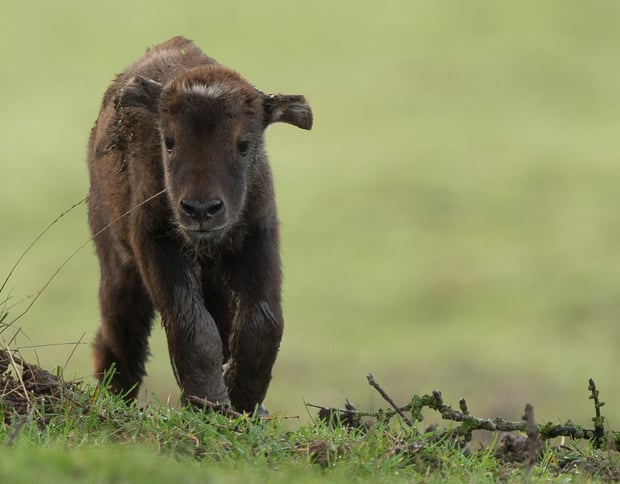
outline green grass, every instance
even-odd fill
[[[103,92],[110,80],[152,44],[176,34],[187,35],[218,60],[240,71],[263,91],[305,93],[313,107],[317,124],[309,134],[283,125],[270,128],[267,142],[275,174],[283,234],[285,334],[266,405],[273,412],[306,418],[302,400],[337,406],[347,397],[364,409],[382,405],[363,379],[371,370],[399,402],[436,388],[467,399],[474,413],[519,419],[525,402],[533,403],[540,418],[587,421],[591,409],[582,397],[584,382],[593,376],[608,403],[608,425],[618,429],[620,312],[620,212],[618,208],[620,97],[618,5],[608,0],[499,3],[480,0],[459,4],[443,0],[393,1],[384,5],[319,1],[294,6],[281,0],[266,0],[259,5],[224,2],[71,2],[7,2],[0,17],[0,132],[3,136],[0,163],[0,274],[5,274],[40,229],[87,193],[86,143]],[[63,366],[79,340],[64,374],[89,379],[92,368],[90,345],[97,327],[97,261],[88,247],[67,264],[26,315],[13,326],[23,332],[14,345],[48,368]],[[5,289],[11,314],[17,314],[64,260],[88,238],[84,206],[63,218],[28,255]],[[177,394],[161,329],[156,324],[144,396],[176,401]]]
[[[399,419],[369,421],[369,426],[359,428],[347,426],[337,419],[328,422],[318,419],[291,430],[278,418],[259,420],[252,416],[228,417],[213,412],[187,408],[176,408],[157,402],[144,407],[135,404],[129,405],[98,387],[59,383],[51,377],[40,379],[25,378],[13,380],[27,387],[34,381],[54,382],[46,389],[32,389],[27,398],[20,388],[7,393],[5,385],[11,386],[11,379],[5,376],[0,401],[0,443],[3,447],[0,475],[2,482],[24,483],[31,482],[182,482],[354,482],[489,482],[523,480],[526,473],[524,462],[501,458],[506,449],[497,436],[487,448],[464,448],[440,429],[423,432]],[[546,443],[529,475],[536,482],[600,482],[618,477],[618,452],[595,450],[588,444],[559,447]],[[16,399],[25,405],[15,406]]]

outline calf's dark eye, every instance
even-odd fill
[[[173,138],[167,137],[166,137],[164,141],[165,146],[167,151],[170,152],[173,150],[175,143]]]
[[[248,141],[240,141],[238,145],[238,151],[241,156],[245,156],[248,154],[250,146],[250,142]]]

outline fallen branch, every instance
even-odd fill
[[[533,418],[533,406],[526,407],[525,420],[515,421],[506,420],[500,417],[492,418],[481,418],[470,414],[465,399],[459,400],[459,411],[444,403],[440,390],[435,390],[430,394],[420,395],[414,395],[408,405],[399,407],[394,401],[376,381],[370,373],[367,378],[371,386],[376,389],[389,404],[391,408],[380,410],[376,412],[366,412],[355,410],[352,406],[342,409],[321,406],[305,403],[310,407],[319,408],[322,415],[339,415],[341,420],[344,424],[353,417],[368,417],[387,422],[392,418],[397,416],[408,425],[412,427],[423,420],[422,409],[427,408],[437,411],[441,416],[443,420],[457,422],[461,424],[448,430],[438,430],[442,434],[447,433],[453,436],[462,436],[465,441],[471,441],[473,430],[481,430],[495,432],[527,432],[530,441],[528,445],[530,460],[534,454],[534,442],[540,439],[546,440],[561,436],[592,441],[597,449],[609,444],[620,449],[620,432],[606,432],[603,425],[604,419],[599,409],[605,404],[599,401],[598,391],[590,378],[588,389],[595,404],[594,429],[584,428],[570,421],[557,425],[550,423],[536,424]],[[405,412],[410,412],[411,418],[406,417]]]

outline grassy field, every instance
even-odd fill
[[[323,415],[291,431],[282,419],[237,414],[230,411],[225,415],[200,408],[175,408],[161,401],[144,406],[133,403],[129,406],[118,397],[109,395],[104,387],[67,383],[21,359],[13,352],[0,350],[0,444],[4,452],[0,464],[0,481],[15,483],[93,482],[97,483],[178,482],[256,483],[271,482],[438,482],[609,482],[619,480],[620,470],[617,451],[605,449],[620,444],[620,432],[612,433],[600,428],[601,440],[568,442],[558,446],[544,439],[550,435],[552,424],[528,423],[527,438],[514,433],[502,435],[493,432],[490,446],[471,444],[472,428],[489,428],[472,414],[463,415],[456,424],[453,409],[445,407],[439,394],[415,396],[400,417],[389,407],[373,414],[322,408]],[[431,408],[441,411],[443,416],[453,421],[452,425],[423,430],[420,421]]]
[[[532,403],[541,419],[590,421],[590,404],[583,396],[589,376],[599,385],[611,428],[620,427],[620,357],[620,219],[618,181],[620,177],[620,66],[618,62],[620,5],[610,1],[489,2],[395,1],[384,4],[315,1],[298,6],[279,0],[243,5],[233,2],[69,2],[8,2],[0,18],[0,130],[3,146],[0,168],[0,275],[4,275],[38,232],[87,193],[86,143],[103,92],[110,80],[152,44],[181,33],[222,62],[238,70],[262,90],[305,94],[314,108],[316,125],[309,133],[281,125],[269,129],[268,146],[275,174],[283,232],[285,335],[266,404],[273,413],[306,417],[303,401],[340,406],[347,396],[361,408],[372,409],[382,404],[364,379],[371,370],[397,400],[405,404],[413,393],[441,389],[452,405],[463,395],[477,414],[519,419],[525,402]],[[64,366],[65,375],[90,380],[92,339],[97,326],[97,263],[91,246],[85,247],[62,270],[24,317],[1,335],[7,342],[18,328],[23,332],[12,344],[47,367]],[[62,262],[88,238],[84,205],[62,218],[25,259],[6,286],[11,314],[16,316]],[[177,394],[160,326],[156,325],[144,397],[176,400]]]

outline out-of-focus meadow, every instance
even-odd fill
[[[550,420],[571,418],[587,425],[592,411],[587,396],[587,378],[595,378],[611,425],[620,426],[620,159],[620,4],[610,1],[493,2],[489,1],[294,2],[266,0],[259,3],[178,1],[108,2],[5,2],[0,19],[0,140],[0,276],[4,277],[26,246],[49,222],[87,193],[86,142],[104,90],[112,78],[153,44],[180,33],[192,39],[210,55],[236,69],[264,91],[306,94],[315,111],[315,128],[309,133],[282,124],[269,128],[268,145],[276,180],[282,226],[286,331],[266,404],[272,412],[305,417],[303,401],[339,406],[346,397],[366,410],[385,405],[364,379],[368,371],[403,405],[413,393],[441,389],[448,404],[464,396],[475,414],[519,418],[525,402],[533,403],[538,417]],[[34,350],[45,367],[65,366],[66,376],[91,379],[90,344],[98,323],[97,296],[98,267],[90,244],[64,267],[28,313],[1,335],[6,344],[20,327],[24,335],[12,342],[29,358]],[[11,316],[16,316],[62,262],[88,238],[84,204],[61,219],[27,256],[6,286]],[[155,323],[145,393],[176,400],[177,394],[160,325]]]

